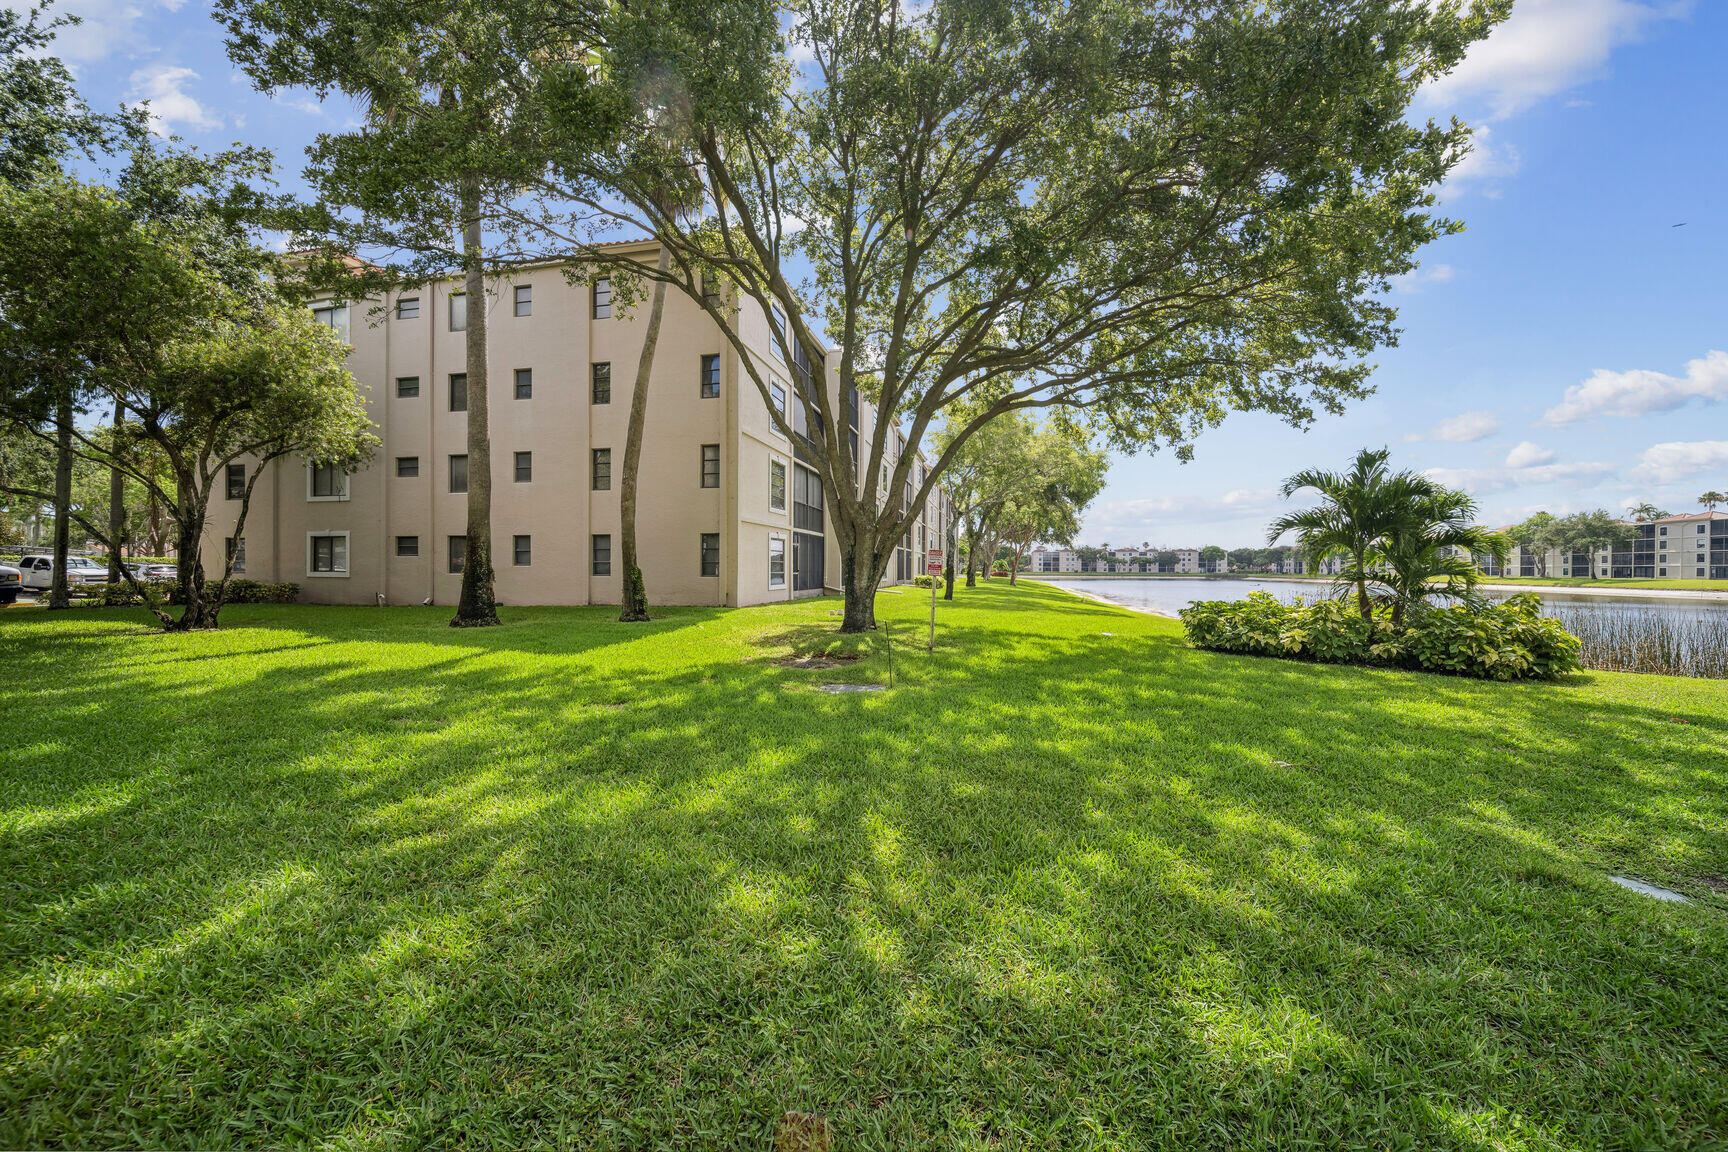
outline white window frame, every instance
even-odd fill
[[[782,457],[771,455],[769,463],[769,485],[768,504],[771,511],[784,513],[788,511],[788,499],[790,479],[790,472],[787,461]],[[777,506],[774,502],[774,473],[776,468],[780,470],[781,486],[781,501]]]
[[[306,464],[306,497],[309,502],[344,502],[350,499],[351,486],[348,482],[351,478],[351,474],[344,469],[339,471],[343,480],[342,491],[340,495],[318,496],[313,494],[313,478],[316,466],[309,460]]]
[[[405,297],[398,297],[395,308],[395,319],[400,320],[410,320],[419,318],[419,307],[420,301],[418,296],[409,296]],[[410,306],[406,311],[405,306]]]
[[[351,533],[346,530],[329,530],[327,531],[307,531],[306,538],[305,568],[307,578],[349,578],[352,557],[351,548]],[[343,541],[344,569],[340,571],[321,572],[313,570],[312,541],[316,538],[341,537]]]
[[[768,588],[773,589],[785,589],[788,585],[787,558],[788,551],[786,538],[779,534],[770,534],[768,544]],[[781,563],[781,569],[778,581],[776,581],[774,571],[774,561],[776,554],[776,545],[778,545],[778,553]]]
[[[344,344],[351,344],[350,335],[349,308],[347,304],[333,300],[323,300],[309,305],[316,322],[325,323],[316,315],[321,311],[328,310],[331,314],[331,322],[326,325],[338,334]]]

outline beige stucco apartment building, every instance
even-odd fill
[[[455,280],[395,294],[385,304],[315,301],[314,312],[352,343],[349,368],[362,384],[381,449],[371,463],[349,475],[296,458],[272,462],[258,481],[243,534],[243,568],[250,579],[298,582],[306,601],[348,604],[453,604],[458,597],[466,519],[466,403],[464,298]],[[504,605],[618,603],[620,592],[618,489],[631,396],[648,308],[615,304],[608,279],[572,285],[558,266],[544,266],[498,278],[488,288],[494,564],[497,596]],[[716,324],[690,298],[669,291],[651,379],[639,494],[639,548],[651,604],[748,605],[837,590],[841,570],[817,472],[800,464],[794,444],[775,429],[760,393]],[[747,300],[740,315],[741,336],[776,385],[775,402],[788,404],[794,375],[776,349],[768,317]],[[891,583],[923,570],[912,550],[939,545],[945,509],[937,491],[887,573]],[[205,543],[205,567],[217,572],[233,535],[239,500],[213,501]],[[847,411],[831,354],[822,373],[836,412]],[[868,454],[874,410],[858,403],[856,440]],[[624,251],[651,263],[656,249],[647,242]],[[231,494],[245,481],[238,470],[229,477]],[[891,457],[902,441],[889,431]]]

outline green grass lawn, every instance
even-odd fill
[[[1579,577],[1534,577],[1484,576],[1483,584],[1532,585],[1619,588],[1639,588],[1649,590],[1698,590],[1728,593],[1728,580],[1695,579],[1601,578]]]
[[[1728,685],[1607,673],[1523,686],[1208,654],[1185,648],[1176,622],[1118,611],[1044,586],[994,583],[944,607],[936,654],[914,648],[922,594],[881,596],[896,639],[891,692],[829,696],[816,683],[886,679],[882,636],[830,644],[834,600],[743,610],[670,610],[650,626],[618,626],[605,609],[506,609],[503,629],[451,631],[446,608],[230,607],[220,634],[155,635],[138,610],[0,611],[0,1146],[504,1146],[768,1148],[782,1112],[819,1111],[834,1122],[840,1148],[1333,1148],[1580,1149],[1720,1146],[1728,1128]],[[1685,890],[1696,904],[1664,904],[1609,883],[1615,871]],[[825,651],[866,658],[828,670],[776,662]]]

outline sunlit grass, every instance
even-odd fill
[[[132,611],[0,612],[0,1146],[565,1145],[576,1147],[769,1147],[774,1120],[791,1108],[829,1115],[845,1147],[1437,1147],[1553,1149],[1711,1145],[1728,1134],[1728,695],[1723,683],[1595,673],[1552,685],[1511,685],[1206,654],[1184,647],[1178,623],[1000,581],[945,606],[937,653],[921,650],[923,597],[881,596],[894,632],[892,691],[828,696],[817,683],[887,681],[885,637],[835,640],[832,600],[746,610],[670,610],[649,626],[619,626],[605,609],[509,609],[504,629],[452,632],[445,609],[229,608],[221,634],[163,637]],[[1610,884],[1611,871],[1684,890],[1694,905],[1661,904]]]

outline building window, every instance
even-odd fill
[[[466,332],[466,293],[452,293],[449,298],[449,332]]]
[[[780,460],[770,460],[770,487],[769,500],[771,509],[777,511],[786,511],[786,463]]]
[[[225,558],[233,574],[244,574],[246,570],[245,538],[225,538]]]
[[[405,297],[398,300],[396,306],[396,318],[400,320],[414,319],[418,317],[419,311],[419,301],[417,297]]]
[[[599,362],[592,364],[592,403],[598,405],[610,403],[611,389],[610,362]]]
[[[309,482],[309,500],[345,500],[348,496],[347,474],[340,466],[330,465],[309,464],[308,468]]]
[[[1659,534],[1665,537],[1668,533],[1668,526],[1661,526],[1659,529]]]
[[[245,464],[231,463],[226,466],[225,474],[226,490],[226,498],[231,500],[244,498],[246,485]]]
[[[308,534],[308,575],[313,576],[346,576],[348,572],[348,551],[349,535],[346,531],[341,533]]]
[[[769,587],[774,588],[783,588],[786,582],[786,543],[783,538],[771,537],[769,541]]]
[[[770,318],[774,333],[783,339],[785,334],[785,317],[781,309],[776,305],[770,305]]]
[[[462,574],[465,564],[466,542],[465,536],[448,536],[447,544],[448,571],[453,574]]]
[[[413,558],[419,556],[419,537],[412,535],[398,535],[396,539],[396,556],[406,558]]]
[[[602,448],[592,450],[591,475],[591,488],[596,491],[610,490],[610,448]]]
[[[466,454],[449,456],[449,492],[454,493],[464,493],[468,491],[468,458]]]
[[[467,402],[466,373],[461,373],[450,374],[448,380],[449,408],[450,412],[466,412]]]
[[[335,331],[344,343],[349,343],[349,310],[345,305],[335,304],[314,305],[312,310],[315,321]]]
[[[526,400],[532,398],[532,369],[516,369],[514,375],[514,392],[516,400]]]
[[[720,393],[720,357],[716,354],[701,356],[700,387],[700,398],[717,398]]]
[[[401,377],[396,380],[396,394],[398,398],[417,398],[420,393],[420,382],[418,377]]]
[[[514,314],[518,317],[526,317],[532,315],[532,290],[531,285],[519,285],[514,287]]]
[[[701,445],[701,488],[718,488],[720,484],[720,446],[716,444]]]
[[[419,458],[415,456],[396,457],[396,477],[401,478],[414,478],[419,476]]]
[[[597,534],[592,537],[592,574],[596,576],[609,576],[611,571],[610,558],[610,534]]]
[[[532,453],[528,451],[516,451],[514,455],[514,479],[516,483],[528,483],[532,481]]]
[[[611,300],[612,292],[609,278],[599,278],[593,282],[593,318],[597,320],[611,317]]]
[[[718,533],[702,533],[701,537],[700,552],[700,574],[704,577],[716,577],[720,576],[719,565],[719,545],[720,538]]]
[[[531,537],[527,535],[516,535],[512,537],[513,543],[512,553],[514,566],[530,566],[532,557],[531,546]]]
[[[1665,578],[1668,574],[1667,568],[1659,568],[1659,576]]]

